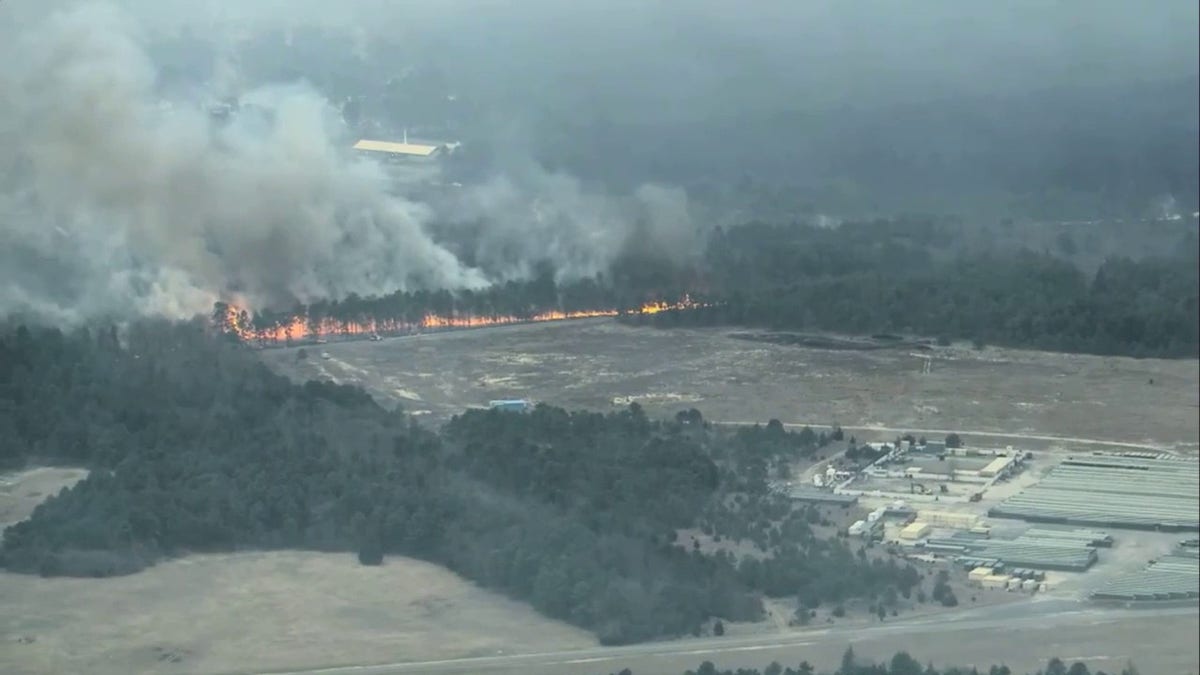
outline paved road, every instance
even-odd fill
[[[1200,670],[1200,650],[1195,639],[1200,626],[1200,617],[1195,606],[1154,609],[1107,609],[1070,601],[1049,600],[966,610],[950,615],[854,627],[805,630],[796,633],[698,639],[549,653],[503,655],[411,663],[336,667],[294,672],[289,675],[383,675],[417,673],[486,673],[494,675],[581,673],[607,674],[629,667],[635,675],[677,675],[707,659],[722,667],[762,667],[775,660],[792,666],[806,659],[820,667],[835,667],[848,644],[862,657],[883,660],[898,650],[909,650],[916,658],[944,663],[983,666],[1002,661],[1018,672],[1039,668],[1052,656],[1087,662],[1093,668],[1119,671],[1131,658],[1143,673],[1158,675],[1193,675]]]
[[[901,434],[944,434],[956,433],[962,436],[978,436],[1002,439],[1019,439],[1106,446],[1138,450],[1161,451],[1170,450],[1169,446],[1063,436],[975,430],[964,430],[901,428],[868,425],[862,426],[842,425],[843,431],[866,431]],[[809,422],[784,422],[782,426],[790,428],[801,428],[807,426],[815,429],[832,428],[830,424]],[[712,424],[734,426],[748,426],[764,423],[760,421],[722,421],[712,420]]]

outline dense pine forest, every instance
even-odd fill
[[[980,344],[1135,357],[1195,357],[1200,354],[1200,261],[1195,231],[1179,229],[1173,254],[1132,258],[1109,257],[1093,269],[1080,264],[1080,249],[1088,247],[1088,232],[1060,231],[1052,246],[1031,250],[986,229],[972,229],[946,219],[904,218],[825,227],[753,223],[712,232],[703,259],[673,262],[646,252],[629,252],[598,278],[556,283],[554,267],[542,264],[533,278],[476,291],[400,292],[379,298],[354,297],[255,316],[253,324],[262,329],[289,324],[298,316],[313,326],[328,318],[349,324],[413,325],[424,316],[529,317],[548,311],[620,310],[624,320],[659,325],[737,325],[796,331],[828,331],[854,334],[901,333],[942,340],[967,340]],[[636,311],[646,302],[675,302],[685,296],[693,302],[683,309],[647,314]]]
[[[750,225],[715,234],[707,260],[715,303],[710,307],[649,317],[657,324],[723,324],[752,325],[787,330],[816,330],[852,333],[899,332],[934,338],[971,340],[977,343],[1112,355],[1176,357],[1194,357],[1200,352],[1198,300],[1200,279],[1195,235],[1183,238],[1175,256],[1139,259],[1110,259],[1089,275],[1060,254],[1016,249],[960,249],[953,224],[912,220],[850,224],[834,229],[788,226]],[[1069,250],[1074,243],[1064,243],[1058,248]]]
[[[346,552],[351,564],[385,564],[390,553],[417,557],[443,565],[486,587],[523,599],[550,616],[593,630],[607,644],[700,632],[710,619],[753,620],[763,615],[762,596],[795,596],[804,609],[858,599],[895,608],[898,596],[923,595],[917,570],[886,557],[869,556],[846,540],[813,532],[825,516],[813,509],[798,508],[768,489],[767,479],[785,463],[811,456],[829,438],[811,431],[787,432],[778,423],[726,433],[710,429],[698,411],[683,411],[674,420],[652,421],[636,406],[606,415],[541,406],[529,414],[468,410],[437,431],[420,427],[400,411],[383,409],[360,389],[317,382],[297,385],[271,372],[245,347],[218,338],[201,322],[189,324],[147,323],[116,329],[73,331],[18,327],[0,333],[0,464],[11,469],[30,463],[67,463],[91,468],[88,478],[41,504],[29,519],[5,531],[0,561],[8,570],[45,575],[104,576],[133,573],[166,558],[201,552],[286,548]],[[702,551],[676,535],[690,526],[755,548],[756,557]]]

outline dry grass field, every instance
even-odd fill
[[[297,552],[250,552],[226,555],[197,555],[166,562],[134,575],[107,579],[44,578],[0,572],[0,674],[87,673],[91,674],[259,672],[322,665],[431,660],[596,646],[595,638],[586,632],[542,617],[526,605],[485,590],[436,565],[401,557],[389,557],[381,567],[363,567],[352,554]],[[87,476],[83,469],[46,467],[0,475],[0,529],[26,518],[40,501]]]
[[[597,643],[589,633],[540,617],[529,607],[481,589],[436,565],[391,556],[382,567],[361,567],[351,554],[277,552],[192,556],[160,565],[131,576],[107,579],[49,579],[0,573],[0,672],[7,674],[87,673],[91,674],[264,672],[308,667],[425,660],[590,647]]]
[[[992,348],[979,350],[957,345],[918,353],[906,348],[859,351],[820,349],[737,339],[728,329],[651,329],[600,319],[424,335],[373,342],[336,343],[306,348],[309,358],[297,360],[298,348],[263,351],[262,356],[272,367],[300,379],[323,377],[364,386],[383,399],[400,403],[408,410],[441,418],[497,398],[524,397],[566,407],[609,410],[616,398],[636,400],[653,415],[666,415],[694,406],[712,420],[803,422],[894,429],[971,431],[1023,436],[1051,436],[1194,449],[1200,438],[1197,385],[1200,372],[1197,361],[1114,358]],[[1027,438],[1031,446],[1045,446],[1047,439]],[[925,357],[933,359],[929,374],[922,374]]]

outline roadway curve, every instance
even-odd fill
[[[706,638],[546,653],[511,654],[433,661],[333,667],[276,673],[280,675],[385,675],[415,673],[488,673],[495,675],[580,673],[608,674],[629,667],[635,675],[677,675],[707,659],[724,668],[765,666],[773,660],[793,666],[806,659],[821,668],[835,668],[845,648],[850,644],[861,657],[881,660],[900,650],[907,650],[919,659],[948,664],[984,666],[1003,661],[1017,672],[1040,669],[1050,657],[1086,661],[1091,668],[1118,672],[1131,659],[1142,672],[1162,675],[1193,674],[1200,670],[1200,650],[1194,637],[1200,629],[1200,617],[1195,606],[1142,609],[1110,609],[1078,602],[1047,599],[853,627],[834,627],[740,637]]]

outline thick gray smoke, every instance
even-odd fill
[[[440,219],[436,234],[467,259],[497,279],[529,277],[540,262],[551,262],[560,281],[601,275],[634,241],[643,253],[651,252],[660,257],[679,260],[694,254],[703,240],[690,213],[686,194],[682,190],[650,185],[641,186],[633,195],[617,199],[599,191],[586,189],[577,178],[564,174],[547,172],[532,164],[525,164],[477,185],[466,188],[438,205]]]
[[[330,108],[316,93],[299,86],[259,89],[243,98],[252,111],[221,124],[197,106],[157,99],[154,68],[139,43],[136,27],[124,17],[97,6],[56,15],[24,39],[3,61],[4,185],[1,217],[5,243],[0,301],[6,308],[68,317],[79,313],[135,311],[179,316],[206,311],[217,297],[240,298],[254,305],[389,291],[417,285],[455,288],[485,285],[484,275],[462,264],[426,233],[427,208],[388,195],[386,175],[376,165],[347,156]]]
[[[682,193],[647,187],[628,199],[614,200],[583,190],[574,179],[533,169],[464,189],[435,207],[393,195],[391,174],[375,163],[352,155],[340,116],[320,94],[300,84],[260,87],[241,94],[242,111],[225,120],[210,115],[197,97],[168,96],[160,87],[137,24],[115,10],[94,5],[55,14],[28,30],[0,56],[0,266],[0,313],[25,312],[67,321],[99,314],[188,316],[207,311],[215,300],[226,299],[262,307],[419,287],[468,288],[529,274],[535,261],[549,260],[567,278],[601,271],[621,250],[631,233],[654,221],[650,240],[664,251],[685,251],[691,225]],[[228,64],[221,64],[208,96],[227,93],[232,78]],[[485,224],[461,239],[462,222],[477,219]]]

